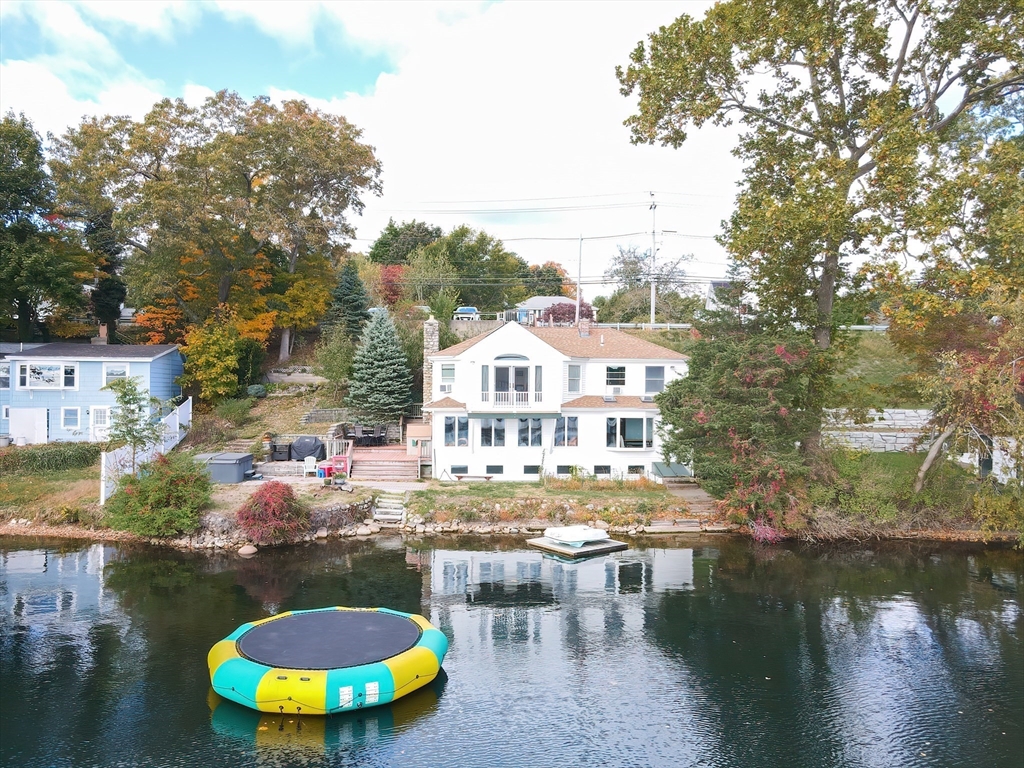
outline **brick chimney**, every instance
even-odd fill
[[[439,351],[439,321],[432,315],[424,322],[423,331],[423,404],[431,402],[432,398],[432,362],[428,356]]]
[[[581,318],[579,322],[578,328],[580,337],[589,337],[591,330],[591,320],[586,318]]]
[[[108,344],[108,328],[106,324],[100,323],[98,327],[99,335],[90,339],[90,344],[100,345],[104,345]]]

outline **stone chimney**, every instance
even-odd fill
[[[429,356],[439,351],[439,321],[432,315],[424,322],[423,331],[423,403],[428,403],[432,401],[432,376],[433,366]]]
[[[579,329],[579,336],[585,338],[590,336],[591,330],[591,320],[586,318],[581,318],[579,322],[578,331]]]

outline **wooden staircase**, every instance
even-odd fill
[[[415,481],[420,479],[420,460],[418,456],[409,456],[403,446],[395,447],[359,448],[354,449],[350,478],[355,481],[375,480],[380,481]]]

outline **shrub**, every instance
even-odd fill
[[[253,404],[253,400],[249,398],[244,398],[240,399],[234,399],[224,400],[217,404],[215,408],[215,414],[220,418],[228,422],[235,427],[240,427],[247,421]]]
[[[235,514],[239,525],[249,538],[257,544],[269,544],[285,542],[293,538],[308,525],[309,517],[308,511],[296,497],[291,486],[279,481],[271,481],[262,486],[248,498]]]
[[[268,390],[266,386],[262,384],[253,384],[247,387],[247,395],[251,398],[264,398],[268,395]]]
[[[93,466],[100,458],[100,446],[93,443],[77,442],[54,443],[0,450],[0,474],[11,473],[52,472]]]
[[[187,454],[176,453],[161,456],[140,466],[138,475],[126,475],[118,482],[118,489],[106,505],[106,521],[112,528],[128,531],[142,536],[161,537],[193,532],[199,527],[200,512],[210,502],[211,486],[208,474]]]

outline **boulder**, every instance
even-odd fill
[[[250,557],[256,554],[258,551],[257,547],[251,544],[247,543],[238,549],[238,554],[244,557]]]
[[[328,537],[328,531],[327,527],[320,527],[316,532],[316,538],[323,539]]]
[[[359,536],[370,536],[373,532],[369,526],[365,525],[361,525],[356,529],[355,534]]]

